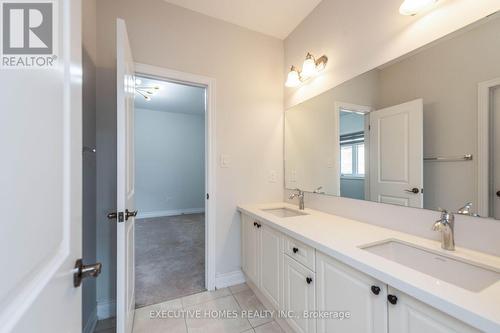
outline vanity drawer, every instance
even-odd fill
[[[315,249],[299,241],[289,237],[285,236],[284,243],[284,252],[292,258],[293,258],[308,268],[315,272]]]

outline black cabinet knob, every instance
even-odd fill
[[[390,303],[394,305],[396,304],[398,300],[397,296],[393,295],[388,295],[387,298],[389,302]]]
[[[500,190],[496,192],[496,196],[499,197],[500,197]]]
[[[380,291],[381,291],[380,287],[373,285],[372,287],[371,285],[371,290],[373,294],[378,295],[379,295]]]
[[[255,226],[253,227],[257,226],[258,223],[254,221],[253,225]]]
[[[312,282],[312,278],[308,277],[306,279],[307,284],[311,284]]]
[[[293,247],[292,251],[294,252],[292,253],[296,253],[300,250],[296,247]]]
[[[260,228],[261,226],[261,224],[257,223],[257,228]]]

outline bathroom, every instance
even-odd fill
[[[1,57],[22,57],[10,49],[22,32],[13,32],[22,10],[30,19],[25,45],[50,48],[53,64],[35,68],[12,68],[13,62],[0,64],[1,108],[0,134],[5,157],[2,172],[4,222],[0,234],[0,255],[12,272],[3,276],[0,293],[0,332],[123,333],[159,332],[294,333],[346,332],[365,333],[457,333],[500,332],[500,53],[500,0],[266,0],[242,1],[204,0],[40,0],[43,6],[4,0],[0,5],[6,23]],[[171,111],[173,99],[182,97],[197,110]],[[50,17],[53,38],[48,43],[45,23]],[[177,230],[162,229],[167,221],[176,222]],[[196,124],[190,127],[181,119],[193,118],[196,112]],[[197,96],[179,91],[182,87],[195,90]]]

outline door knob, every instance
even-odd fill
[[[128,211],[130,210],[126,209],[125,214],[125,220],[127,220],[131,217],[136,217],[138,212],[138,210],[132,211]]]
[[[405,191],[410,193],[417,194],[421,191],[419,189],[415,187],[415,188],[410,189],[406,189]]]
[[[73,279],[74,287],[79,287],[81,284],[83,279],[90,277],[96,278],[100,275],[102,267],[102,263],[98,263],[91,265],[84,265],[82,259],[78,259],[75,264],[75,274],[74,272]]]

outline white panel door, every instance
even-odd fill
[[[350,318],[342,320],[338,319],[318,319],[318,333],[344,332],[355,333],[387,333],[387,289],[386,285],[341,263],[330,257],[318,252],[317,255],[316,275],[317,297],[317,311],[350,311]]]
[[[422,191],[423,183],[423,99],[418,99],[413,101],[379,110],[370,113],[370,200],[373,201],[422,208],[423,204],[423,195]]]
[[[269,302],[273,305],[275,309],[280,309],[282,294],[282,289],[283,283],[282,272],[283,254],[281,233],[270,227],[263,225],[261,229],[260,248],[260,279],[261,291],[267,298]]]
[[[260,264],[259,260],[260,254],[259,247],[260,249],[260,229],[261,223],[246,215],[242,215],[242,223],[244,242],[243,240],[244,248],[243,252],[245,256],[244,261],[244,265],[243,269],[249,279],[258,287],[260,287],[260,281],[259,277],[260,273]]]
[[[81,289],[73,286],[74,263],[82,256],[82,214],[81,210],[82,190],[82,130],[81,1],[60,0],[54,2],[55,7],[54,16],[58,24],[54,26],[59,52],[56,64],[51,68],[0,69],[0,148],[2,155],[0,166],[0,208],[2,215],[0,226],[0,261],[4,269],[0,277],[0,332],[30,333],[81,332]],[[21,9],[26,15],[30,15],[26,9]]]
[[[117,212],[119,212],[117,226],[117,333],[128,333],[132,332],[135,307],[135,283],[134,260],[134,231],[135,217],[133,212],[135,208],[134,167],[134,97],[135,91],[134,64],[126,30],[125,20],[117,19],[117,142]]]
[[[388,294],[396,297],[395,304],[388,303],[389,332],[406,333],[414,333],[418,332],[433,333],[479,333],[480,331],[473,328],[413,298],[390,287],[389,286]]]
[[[290,326],[298,333],[311,333],[316,332],[316,319],[305,318],[304,313],[311,313],[316,310],[315,281],[315,274],[304,266],[288,256],[284,254],[284,310],[290,312],[287,321]]]
[[[500,87],[493,90],[493,118],[493,129],[492,133],[493,137],[493,149],[489,150],[494,153],[492,157],[493,161],[493,184],[492,205],[493,209],[492,214],[496,219],[500,219],[500,152]]]

